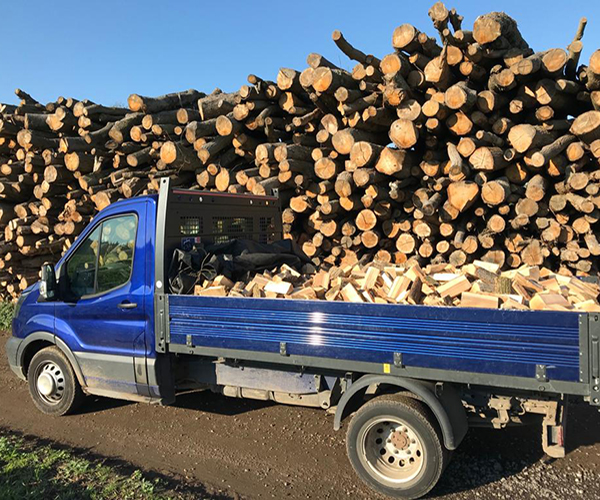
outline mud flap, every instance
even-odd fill
[[[565,458],[566,425],[567,417],[567,401],[563,400],[556,405],[554,412],[548,412],[543,419],[542,428],[542,444],[544,452],[551,458]]]

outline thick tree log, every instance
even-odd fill
[[[183,170],[193,171],[200,167],[202,163],[193,149],[186,146],[181,142],[178,143],[170,141],[166,141],[160,148],[160,159],[167,165],[171,165],[171,167]]]
[[[480,190],[477,184],[471,181],[463,181],[461,182],[456,182],[449,185],[447,189],[448,202],[460,212],[466,211],[478,198]]]
[[[600,90],[600,49],[594,52],[591,56],[586,72],[587,78],[586,87],[589,91]]]
[[[318,178],[325,180],[334,179],[343,169],[339,162],[334,160],[329,157],[324,157],[315,162],[314,171]]]
[[[469,163],[475,170],[488,171],[492,171],[505,168],[509,165],[504,158],[504,152],[498,147],[493,147],[481,146],[469,156]]]
[[[395,49],[410,53],[416,52],[420,48],[420,44],[418,40],[419,31],[414,26],[407,24],[403,24],[394,30],[392,37],[392,45]]]
[[[17,135],[17,141],[20,146],[26,149],[29,149],[33,147],[43,149],[58,149],[59,143],[59,139],[49,135],[45,135],[44,133],[26,129],[21,129]]]
[[[302,86],[299,81],[300,73],[290,68],[281,68],[277,76],[277,86],[281,91],[302,92]]]
[[[407,57],[400,53],[393,53],[385,56],[381,61],[380,68],[385,77],[391,78],[398,73],[405,78],[407,77],[411,70],[411,64]]]
[[[157,97],[151,97],[141,96],[137,94],[131,94],[128,98],[128,105],[130,110],[134,112],[156,113],[162,111],[190,106],[194,104],[199,98],[203,98],[207,94],[191,89],[186,91],[169,94]]]
[[[142,113],[132,113],[127,115],[120,120],[114,123],[108,134],[110,138],[120,144],[124,142],[129,135],[131,128],[136,125],[140,125],[142,123],[143,115]]]
[[[369,166],[376,162],[384,148],[382,146],[364,141],[358,141],[354,143],[350,152],[350,160],[359,167]]]
[[[448,108],[455,110],[462,109],[465,111],[470,109],[476,104],[478,96],[476,91],[468,87],[465,82],[459,82],[445,91],[445,103]]]
[[[350,73],[340,69],[334,69],[325,67],[321,67],[316,69],[314,73],[312,87],[318,92],[328,92],[333,94],[338,87],[342,86],[351,89],[357,87],[357,84]]]
[[[547,130],[540,126],[535,126],[527,124],[520,124],[512,127],[509,132],[508,139],[515,150],[520,153],[524,153],[531,148],[538,148],[546,145],[552,142],[556,137],[555,133]]]
[[[419,131],[412,121],[404,119],[398,119],[390,126],[389,137],[399,149],[409,149],[416,144],[419,138]]]
[[[410,175],[411,170],[416,164],[416,158],[412,153],[402,149],[399,150],[385,147],[381,152],[375,166],[377,171],[390,176],[400,174],[404,172],[407,174],[402,176],[404,177]]]
[[[204,144],[199,148],[197,152],[197,156],[202,162],[202,163],[206,164],[213,159],[222,151],[226,149],[231,145],[232,141],[232,136],[219,136],[213,140]]]
[[[479,17],[475,20],[473,32],[473,37],[478,44],[482,45],[489,44],[497,40],[501,37],[507,40],[510,46],[518,48],[526,52],[531,50],[522,37],[517,27],[517,23],[511,18],[503,12],[493,12]]]
[[[553,142],[543,147],[532,155],[530,160],[532,165],[539,168],[545,165],[548,161],[564,151],[570,144],[576,140],[576,136],[567,134],[557,139]],[[572,150],[572,156],[576,157],[577,153]],[[576,159],[571,161],[577,161]]]
[[[500,205],[507,200],[511,193],[509,180],[505,177],[486,182],[481,189],[481,198],[487,205],[494,206]]]
[[[349,155],[355,143],[359,141],[373,142],[374,143],[380,142],[381,136],[378,134],[351,128],[340,130],[333,135],[332,144],[337,152],[344,155]]]
[[[563,73],[563,72],[568,60],[568,55],[564,50],[559,48],[554,48],[556,49],[551,49],[545,52],[542,58],[542,67],[543,71],[551,76],[557,76]]]
[[[219,93],[213,94],[198,99],[197,104],[200,115],[203,121],[218,117],[219,116],[227,114],[232,111],[237,103],[236,101],[239,95],[238,93]]]
[[[132,167],[137,167],[148,164],[159,156],[158,152],[150,146],[145,148],[137,151],[128,155],[126,160],[128,165]]]
[[[274,159],[278,162],[289,159],[294,159],[306,161],[310,161],[311,157],[311,148],[298,144],[279,144],[274,148],[273,155]]]
[[[449,116],[446,120],[446,125],[451,132],[457,136],[465,136],[470,133],[473,127],[473,123],[469,117],[463,112],[460,111]]]
[[[446,46],[443,52],[438,56],[432,59],[423,70],[425,76],[425,80],[441,90],[447,89],[453,82],[453,76],[448,63],[446,55]]]
[[[67,169],[73,172],[80,172],[81,174],[85,174],[93,171],[96,164],[96,159],[93,155],[82,153],[72,152],[74,153],[67,153],[64,157],[64,162]]]
[[[575,135],[581,140],[587,144],[591,144],[595,140],[600,139],[600,111],[588,111],[576,117],[570,129],[570,132]]]
[[[548,180],[541,175],[537,175],[532,177],[527,184],[525,194],[527,198],[536,202],[540,201],[545,197],[548,186]]]

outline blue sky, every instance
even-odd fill
[[[437,34],[426,14],[432,2],[379,0],[375,2],[275,1],[141,1],[50,1],[32,0],[28,2],[4,0],[2,7],[2,28],[0,32],[0,102],[17,103],[14,88],[21,87],[42,102],[52,101],[59,96],[85,98],[108,105],[125,104],[129,93],[155,95],[193,88],[209,92],[218,87],[226,91],[236,90],[245,83],[248,73],[254,73],[265,79],[275,79],[279,67],[305,68],[307,53],[318,52],[349,70],[354,65],[336,47],[331,39],[332,30],[338,29],[358,48],[381,57],[391,51],[391,35],[394,27],[409,22],[433,36]],[[585,15],[588,19],[581,62],[586,62],[593,50],[600,48],[600,3],[596,0],[571,2],[518,0],[488,2],[460,1],[446,2],[465,17],[463,27],[471,29],[476,16],[491,10],[503,10],[516,19],[525,38],[535,51],[567,46],[576,30],[579,18]]]

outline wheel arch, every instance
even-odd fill
[[[37,353],[46,347],[55,346],[59,348],[67,358],[72,367],[74,372],[81,387],[85,387],[85,379],[75,356],[71,350],[63,340],[48,332],[35,332],[27,336],[23,341],[17,353],[17,358],[18,362],[22,368],[24,376],[27,377],[27,373],[30,362]]]
[[[378,385],[390,386],[408,391],[419,398],[432,412],[440,425],[445,447],[449,450],[453,450],[457,448],[466,434],[468,427],[467,417],[458,393],[452,385],[444,384],[440,396],[436,395],[436,383],[398,377],[382,375],[365,375],[352,384],[348,390],[344,392],[338,403],[334,419],[334,429],[339,430],[343,419],[349,414],[349,407],[364,395],[369,386]]]

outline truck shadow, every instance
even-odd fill
[[[582,402],[570,403],[568,410],[568,417],[569,423],[567,427],[567,443],[568,445],[567,452],[573,451],[582,446],[591,446],[600,442],[600,415],[597,408],[591,407],[588,403]]]
[[[135,403],[133,402],[97,396],[88,396],[84,403],[77,411],[77,415],[82,415],[101,412],[110,410],[130,405]]]
[[[268,401],[264,401],[232,398],[213,393],[208,390],[196,390],[177,395],[176,401],[171,406],[179,408],[218,414],[228,416],[233,416],[273,406],[275,403]],[[82,415],[103,412],[139,403],[96,396],[89,396],[81,407],[77,411],[77,415]],[[197,397],[201,391],[203,397]]]
[[[478,428],[470,429],[465,439],[453,456],[452,460],[430,498],[434,498],[470,490],[516,475],[542,461],[548,463],[554,461],[543,453],[541,441],[541,425],[535,426],[512,427],[501,430]],[[591,446],[600,442],[600,416],[597,410],[582,402],[571,403],[569,407],[567,434],[567,456],[583,446]]]
[[[277,403],[266,401],[233,398],[214,393],[208,390],[202,391],[202,397],[198,397],[198,391],[192,391],[177,395],[176,402],[172,405],[179,408],[200,411],[228,416],[234,416],[249,412],[266,408],[272,406]]]
[[[128,462],[116,458],[104,456],[93,452],[86,448],[68,446],[52,440],[30,435],[0,426],[0,435],[11,435],[22,439],[27,448],[36,449],[43,446],[48,446],[56,450],[64,450],[74,457],[91,462],[90,475],[96,465],[106,466],[125,480],[142,471],[145,480],[151,483],[160,485],[161,489],[177,493],[177,498],[193,499],[200,498],[210,500],[232,500],[240,497],[228,495],[222,492],[215,493],[199,483],[192,483],[179,477],[167,475],[151,470],[142,469]],[[4,484],[10,494],[10,485],[17,477],[26,479],[29,485],[27,498],[47,498],[48,490],[52,491],[52,498],[65,498],[83,500],[90,500],[98,497],[96,490],[86,483],[83,476],[78,480],[61,481],[57,479],[53,479],[51,485],[43,478],[59,478],[64,474],[59,461],[54,465],[45,464],[42,478],[40,478],[39,462],[23,460],[19,465],[18,470],[13,470],[10,477],[6,477],[0,470],[0,490]]]
[[[470,429],[459,449],[453,455],[452,460],[432,494],[431,498],[471,490],[517,474],[536,463],[544,456],[541,446],[541,437],[536,426],[510,428],[499,430],[479,428]]]

